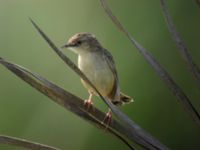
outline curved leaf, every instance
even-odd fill
[[[0,135],[0,144],[4,144],[13,145],[20,147],[27,148],[31,150],[60,150],[60,149],[52,147],[42,144],[30,141],[23,139],[18,138],[4,135]]]
[[[167,7],[166,0],[160,0],[162,11],[166,21],[166,23],[171,34],[172,38],[175,42],[183,59],[186,63],[188,67],[189,71],[191,71],[192,74],[194,78],[198,82],[196,82],[199,88],[200,88],[200,70],[199,68],[193,60],[184,41],[182,39],[180,35],[177,31],[170,15]]]
[[[85,120],[88,121],[97,127],[103,129],[105,132],[105,130],[114,135],[124,142],[130,149],[134,149],[127,141],[124,137],[119,134],[121,134],[125,136],[131,140],[137,143],[142,146],[144,146],[142,144],[143,142],[135,136],[129,134],[129,131],[121,125],[115,120],[114,119],[110,125],[111,126],[108,126],[102,122],[106,114],[94,107],[90,110],[85,109],[84,102],[85,101],[76,96],[68,92],[49,81],[44,78],[43,77],[31,72],[31,71],[15,64],[9,62],[3,59],[0,59],[0,64],[4,65],[5,67],[16,75],[23,80],[29,84],[40,92],[47,96],[52,100],[70,111],[74,113]]]
[[[30,19],[32,23],[37,30],[40,34],[45,40],[49,45],[68,66],[74,71],[96,91],[101,98],[108,106],[116,116],[122,123],[129,133],[140,141],[143,146],[147,146],[147,148],[152,149],[166,149],[168,148],[150,135],[148,134],[133,121],[116,107],[116,106],[111,103],[111,102],[104,98],[96,88],[88,79],[76,65],[65,55],[58,49],[55,45],[46,35],[32,19]]]
[[[168,73],[147,50],[134,39],[129,32],[128,33],[125,29],[116,17],[115,17],[110,9],[106,3],[106,1],[104,0],[100,0],[101,4],[105,11],[112,21],[120,31],[122,31],[132,43],[138,50],[151,66],[164,82],[166,85],[177,99],[180,104],[182,104],[182,105],[184,109],[190,116],[195,122],[199,127],[200,125],[200,116],[198,112],[192,104],[189,99],[179,86],[176,83],[173,79]]]

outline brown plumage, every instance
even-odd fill
[[[88,33],[78,33],[73,36],[69,39],[67,43],[64,47],[70,48],[73,51],[78,54],[78,66],[80,69],[88,78],[94,85],[101,94],[112,102],[113,104],[118,105],[123,105],[121,104],[132,102],[133,100],[132,98],[120,92],[119,81],[113,58],[111,54],[107,50],[103,48],[96,38],[92,34]],[[90,85],[89,85],[83,80],[81,80],[83,84],[88,90],[90,94],[88,101],[89,102],[91,103],[91,99],[93,94],[97,95]]]

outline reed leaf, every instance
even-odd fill
[[[191,56],[185,43],[176,29],[175,25],[174,24],[171,16],[168,9],[166,2],[166,0],[160,0],[161,8],[162,11],[169,31],[171,34],[172,38],[175,42],[182,57],[188,67],[189,70],[192,74],[194,78],[195,80],[196,78],[196,83],[200,90],[200,70],[199,68],[193,60]]]
[[[114,15],[111,10],[108,6],[106,2],[106,0],[100,0],[102,6],[106,13],[118,29],[126,35],[126,36],[137,49],[142,55],[145,59],[151,66],[154,70],[164,82],[165,84],[176,98],[177,98],[178,102],[182,105],[184,109],[199,127],[200,125],[200,116],[198,112],[192,104],[190,100],[180,87],[179,87],[173,79],[169,74],[155,58],[151,55],[149,51],[148,51],[134,39],[132,35],[125,29],[119,21]]]
[[[0,144],[14,145],[15,146],[21,147],[32,150],[62,150],[57,148],[51,147],[47,145],[42,144],[31,141],[30,141],[23,139],[9,136],[5,135],[0,135]]]
[[[156,139],[149,134],[147,133],[141,128],[132,120],[126,115],[122,112],[114,105],[111,102],[104,98],[96,88],[88,79],[82,72],[67,56],[62,53],[50,39],[32,19],[29,19],[40,34],[45,40],[48,44],[65,63],[76,73],[93,88],[100,97],[107,105],[121,122],[126,129],[134,136],[136,135],[138,137],[140,142],[143,141],[143,144],[150,146],[149,148],[152,149],[152,148],[159,149],[167,149],[167,147],[161,143]]]
[[[34,73],[33,73],[27,69],[15,64],[9,62],[4,59],[0,58],[0,64],[1,64],[20,78],[43,94],[47,96],[52,100],[58,104],[62,106],[68,110],[74,113],[85,120],[88,121],[97,127],[107,131],[117,137],[127,145],[130,149],[134,149],[133,146],[128,143],[126,139],[119,134],[120,133],[124,133],[125,136],[129,138],[131,136],[126,129],[122,126],[115,120],[113,120],[109,127],[101,121],[105,118],[105,113],[101,112],[101,111],[94,107],[92,108],[94,109],[88,110],[86,109],[84,104],[84,100],[83,100],[69,92],[59,87],[53,83],[47,80],[41,76]],[[132,135],[132,140],[139,144],[143,142],[141,140],[141,142],[134,137]],[[115,131],[119,131],[119,133],[117,132]]]

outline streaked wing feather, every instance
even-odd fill
[[[119,98],[120,93],[119,89],[118,85],[119,87],[119,82],[117,72],[115,67],[115,63],[113,58],[109,51],[108,51],[105,49],[104,48],[103,55],[103,56],[109,67],[113,73],[114,77],[115,77],[115,81],[114,86],[110,94],[109,95],[112,99],[119,100],[119,99],[115,99],[117,95],[118,98]]]

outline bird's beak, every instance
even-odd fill
[[[72,47],[68,44],[61,46],[62,50],[64,48]]]
[[[62,46],[61,48],[63,49],[64,48],[69,48],[77,46],[76,45],[72,43],[68,43],[68,44]]]

